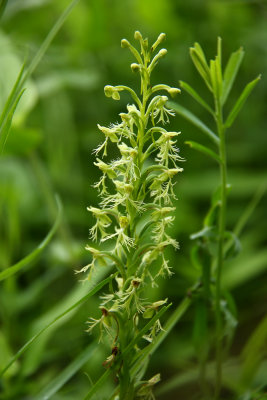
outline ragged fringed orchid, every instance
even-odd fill
[[[158,47],[165,39],[165,34],[161,33],[155,43],[151,47],[138,31],[133,35],[140,45],[140,52],[126,39],[121,40],[121,46],[130,50],[136,60],[131,66],[132,71],[140,76],[141,86],[139,96],[133,89],[122,85],[114,86],[106,85],[104,91],[106,96],[118,101],[122,91],[128,92],[131,100],[125,111],[119,114],[120,121],[107,127],[97,125],[104,139],[95,151],[97,158],[95,164],[103,174],[94,187],[98,189],[101,200],[99,208],[88,207],[96,221],[90,232],[92,241],[109,242],[109,250],[87,246],[91,256],[91,261],[81,272],[87,272],[89,280],[94,269],[111,263],[118,269],[109,293],[102,296],[102,302],[100,307],[101,315],[99,319],[89,319],[89,332],[98,325],[102,338],[105,333],[111,342],[111,354],[104,363],[105,368],[114,368],[118,378],[119,388],[113,396],[122,400],[137,398],[151,399],[153,385],[159,381],[158,375],[147,381],[141,381],[142,375],[131,372],[145,344],[151,342],[161,329],[159,317],[167,308],[167,299],[152,302],[146,296],[145,292],[148,285],[154,286],[158,277],[173,274],[165,254],[166,247],[171,246],[178,249],[178,242],[168,234],[168,229],[174,220],[172,203],[175,198],[174,187],[174,180],[182,169],[177,165],[182,161],[176,143],[179,132],[170,132],[165,129],[166,124],[174,113],[167,105],[168,95],[175,97],[181,90],[164,84],[152,85],[151,75],[158,62],[166,55],[167,50],[163,48],[156,52]],[[140,329],[143,333],[140,338]]]

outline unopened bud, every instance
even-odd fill
[[[163,42],[166,38],[166,34],[165,33],[161,33],[158,37],[157,42],[159,43]]]
[[[165,33],[161,33],[158,37],[156,41],[152,46],[151,50],[154,51],[160,43],[161,43],[165,40],[166,36],[166,34]]]
[[[169,87],[168,92],[171,96],[171,97],[175,97],[177,94],[181,93],[181,90],[177,88],[170,88]]]
[[[135,63],[132,63],[131,66],[132,71],[134,72],[138,72],[140,69],[140,68],[139,64]]]
[[[104,88],[104,92],[106,96],[107,97],[111,97],[115,100],[120,100],[120,96],[118,90],[114,87],[110,85],[106,85]]]
[[[121,47],[124,48],[129,48],[130,46],[130,44],[128,40],[126,39],[122,39],[121,42]]]
[[[164,57],[167,53],[167,49],[164,49],[164,48],[160,50],[158,54],[159,57]]]
[[[139,31],[135,31],[134,35],[134,39],[137,40],[142,40],[142,35]]]

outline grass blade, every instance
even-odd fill
[[[0,119],[0,135],[2,130],[2,126],[5,126],[10,110],[11,110],[19,97],[24,85],[27,80],[32,74],[38,65],[58,32],[73,9],[80,0],[73,0],[67,7],[64,11],[60,16],[50,31],[36,54],[25,72],[24,66],[23,66],[6,103],[6,105]]]
[[[170,304],[164,307],[152,318],[151,319],[138,333],[135,337],[129,344],[124,351],[122,355],[125,357],[133,348],[137,343],[139,339],[141,339],[145,334],[154,324],[169,308],[171,306],[171,302]]]
[[[0,154],[2,154],[5,147],[6,141],[7,141],[11,126],[13,117],[16,110],[16,108],[25,90],[23,89],[19,94],[12,108],[5,119],[5,121],[4,125],[1,126],[0,135]]]
[[[189,307],[191,303],[191,299],[187,296],[180,304],[172,314],[164,326],[164,329],[156,337],[153,342],[143,349],[139,354],[135,364],[134,365],[131,370],[131,372],[134,376],[138,371],[141,363],[143,363],[147,357],[151,356],[157,349],[163,341],[179,320],[182,317]]]
[[[244,56],[244,52],[242,48],[239,49],[239,50],[231,54],[231,55],[226,66],[223,78],[223,89],[222,93],[221,104],[223,105],[227,99],[230,92],[235,79],[240,66],[243,58]]]
[[[235,263],[235,265],[224,270],[224,273],[222,279],[222,285],[230,290],[239,286],[259,275],[267,270],[267,249],[262,249],[264,250],[259,251],[254,255],[250,257],[247,255],[245,255],[241,258],[239,258],[239,263]]]
[[[92,343],[73,360],[57,377],[47,384],[35,398],[35,400],[48,400],[54,395],[63,387],[65,383],[69,381],[73,376],[91,357],[98,346],[98,343]]]
[[[225,127],[230,127],[233,123],[238,114],[242,108],[249,95],[260,79],[262,77],[259,75],[256,79],[247,84],[237,101],[234,106],[227,119],[225,123]]]
[[[203,79],[210,91],[212,91],[211,83],[210,72],[205,56],[205,55],[201,47],[198,43],[194,43],[194,47],[190,48],[190,55],[193,62],[200,75],[201,75]]]
[[[244,350],[242,352],[243,364],[242,369],[241,382],[243,386],[248,387],[253,378],[257,372],[261,362],[264,358],[266,345],[267,335],[267,317],[264,317],[253,332],[245,346]]]
[[[183,81],[179,81],[179,84],[181,87],[183,89],[201,105],[209,112],[213,115],[214,115],[213,111],[211,108],[200,96],[190,85]]]
[[[0,121],[0,135],[2,135],[3,126],[5,126],[5,124],[11,109],[13,108],[14,104],[16,104],[19,93],[20,95],[21,89],[19,89],[24,71],[25,69],[25,65],[24,63],[21,69],[14,85],[5,104],[5,106],[1,114]]]
[[[70,307],[56,317],[49,323],[33,336],[21,349],[17,352],[6,366],[0,373],[0,377],[4,375],[5,373],[16,360],[23,354],[36,339],[50,327],[59,320],[74,309],[83,303],[92,296],[100,290],[113,279],[115,275],[113,274],[98,284],[92,289],[90,290],[88,294],[84,296]]]
[[[169,106],[184,118],[190,122],[198,128],[210,138],[217,145],[218,145],[220,140],[215,133],[206,126],[201,120],[188,110],[185,108],[176,103],[172,102],[168,102]]]
[[[34,57],[26,71],[21,82],[20,87],[21,88],[29,77],[30,77],[40,62],[49,47],[56,35],[59,31],[72,10],[77,4],[80,0],[73,0],[69,4],[64,11],[60,16],[52,28],[43,42],[37,53]]]
[[[187,144],[192,148],[206,155],[207,155],[216,161],[220,164],[221,162],[221,160],[219,156],[213,151],[207,147],[200,144],[196,142],[192,141],[186,141],[185,144]]]
[[[1,0],[0,9],[0,21],[4,13],[8,0]]]
[[[61,219],[62,213],[62,208],[61,201],[60,203],[58,196],[57,198],[58,212],[57,217],[54,223],[54,224],[49,232],[42,242],[40,243],[38,247],[25,257],[14,265],[8,268],[1,272],[0,273],[0,281],[1,281],[8,278],[18,272],[24,267],[28,264],[36,260],[36,259],[42,251],[43,251],[50,241],[55,233],[59,225]]]

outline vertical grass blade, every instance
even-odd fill
[[[88,294],[84,296],[70,307],[68,309],[61,313],[32,337],[13,357],[3,370],[0,373],[0,377],[4,375],[5,373],[11,366],[29,347],[36,339],[50,327],[59,320],[74,309],[83,303],[88,299],[95,294],[100,290],[113,279],[114,279],[114,274],[97,284],[93,289],[90,290]]]
[[[10,112],[17,103],[24,85],[27,80],[32,74],[38,65],[58,32],[73,9],[80,0],[73,0],[67,7],[63,13],[60,16],[50,31],[36,54],[28,67],[26,71],[25,70],[24,66],[23,66],[7,101],[4,109],[0,118],[0,136],[2,133],[2,129],[6,124],[9,117]]]
[[[74,376],[74,374],[78,372],[80,368],[82,368],[85,363],[89,360],[96,350],[99,345],[95,342],[91,344],[74,359],[59,375],[45,386],[35,398],[35,400],[48,400],[60,390],[65,384],[67,382]]]
[[[191,299],[188,297],[183,300],[169,318],[165,324],[163,330],[156,337],[153,342],[143,349],[138,356],[138,358],[135,363],[130,372],[134,375],[139,371],[140,364],[144,362],[146,358],[151,356],[165,339],[169,333],[188,309],[191,303]]]
[[[59,225],[62,215],[62,205],[58,197],[57,196],[58,213],[57,217],[51,229],[45,238],[39,245],[36,249],[29,254],[14,265],[6,269],[0,273],[0,281],[1,281],[8,278],[18,272],[24,267],[28,264],[35,261],[36,259],[40,254],[46,247],[52,238],[56,231]]]
[[[8,114],[5,119],[5,123],[1,126],[0,133],[0,155],[3,153],[9,134],[12,122],[12,120],[18,104],[24,92],[24,90],[21,90],[21,91],[16,99],[16,100],[12,108]]]
[[[4,13],[8,0],[1,0],[0,7],[0,21]]]
[[[32,74],[40,62],[50,45],[57,34],[61,28],[74,7],[75,7],[80,0],[73,0],[69,4],[64,11],[60,16],[52,28],[43,42],[41,46],[31,62],[25,73],[22,80],[21,81],[20,88],[23,88],[22,87],[26,81]]]

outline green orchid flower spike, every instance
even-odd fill
[[[99,320],[90,318],[88,331],[100,326],[101,338],[106,332],[111,344],[111,351],[103,365],[108,369],[113,369],[119,381],[119,387],[111,398],[123,400],[138,398],[147,399],[153,398],[151,393],[152,387],[160,379],[143,381],[142,377],[145,372],[136,367],[143,348],[152,342],[161,329],[159,317],[167,308],[167,299],[150,302],[143,293],[147,285],[155,285],[159,276],[170,276],[172,272],[165,254],[165,249],[170,246],[177,250],[178,242],[168,234],[168,229],[175,219],[172,214],[175,209],[172,204],[175,199],[174,181],[183,169],[177,165],[183,160],[176,145],[176,140],[180,132],[168,132],[164,127],[174,113],[167,105],[168,95],[172,97],[180,93],[179,89],[163,84],[152,86],[151,75],[158,62],[168,53],[166,49],[157,50],[166,37],[162,32],[153,45],[149,46],[148,41],[137,31],[133,36],[140,46],[140,52],[126,39],[121,40],[121,47],[130,50],[135,59],[131,66],[131,70],[140,77],[140,95],[127,86],[105,86],[104,92],[107,97],[118,101],[122,91],[128,92],[132,101],[124,112],[120,113],[120,122],[105,127],[98,125],[104,140],[95,151],[97,158],[96,166],[100,169],[102,176],[94,186],[98,189],[101,200],[99,208],[91,207],[87,208],[97,221],[90,231],[92,240],[110,243],[110,250],[106,251],[90,246],[86,247],[93,260],[81,271],[88,273],[88,280],[94,268],[112,263],[117,270],[117,274],[109,293],[102,297]]]

